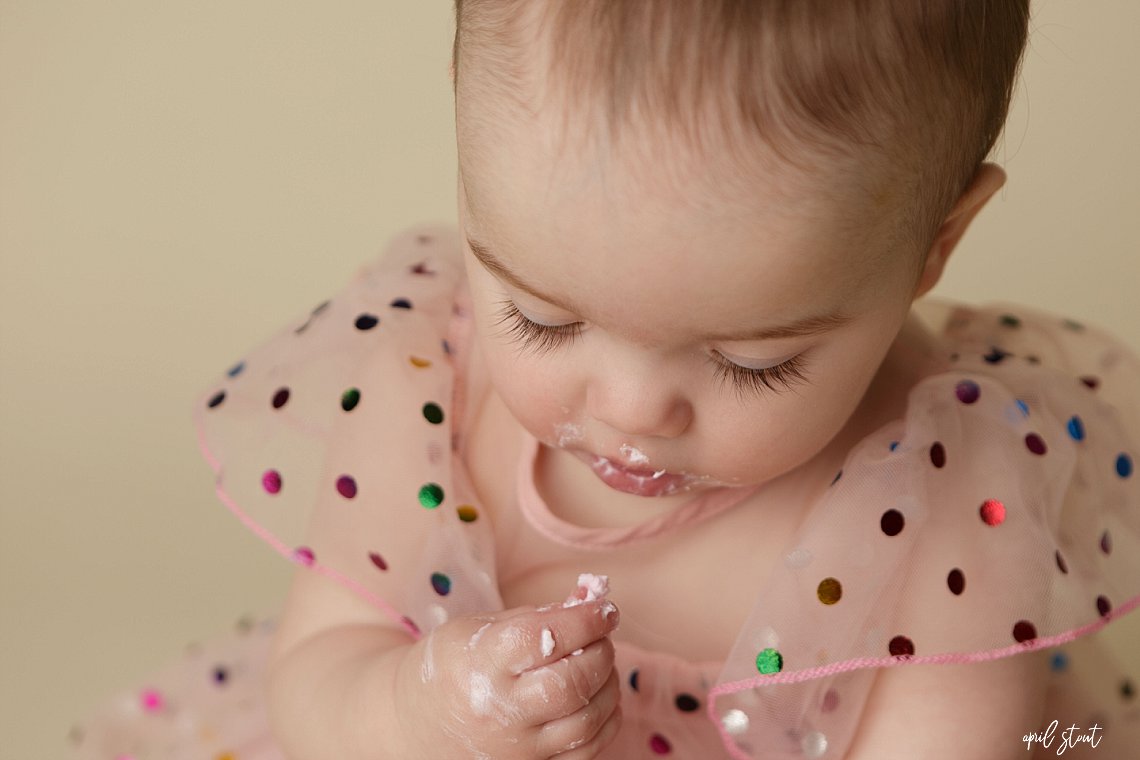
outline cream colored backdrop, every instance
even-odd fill
[[[424,220],[455,221],[453,105],[447,73],[453,22],[449,2],[246,0],[189,2],[0,0],[0,748],[5,758],[61,757],[68,727],[102,696],[135,681],[181,652],[189,641],[220,633],[245,613],[268,614],[281,602],[291,568],[244,530],[215,499],[210,471],[199,457],[190,425],[190,401],[248,348],[331,294],[400,227]],[[1140,350],[1140,150],[1137,146],[1140,3],[1036,1],[1025,69],[1006,134],[994,154],[1011,178],[964,239],[936,293],[978,301],[1001,299],[1038,305],[1111,328]],[[1135,613],[1115,633],[1121,652],[1140,640]]]

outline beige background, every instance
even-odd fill
[[[189,2],[0,0],[0,740],[7,758],[60,757],[67,728],[102,696],[134,682],[179,653],[187,642],[223,631],[245,613],[270,613],[282,598],[291,568],[244,531],[214,498],[211,473],[199,457],[190,427],[190,401],[248,348],[332,293],[399,228],[416,221],[455,221],[452,100],[447,75],[452,28],[449,2]],[[972,300],[1004,299],[1038,305],[1109,327],[1140,349],[1140,216],[1136,29],[1140,28],[1140,5],[1133,0],[1078,2],[1037,2],[1025,67],[1005,138],[994,154],[1010,175],[1009,184],[974,223],[935,293]],[[1133,614],[1115,632],[1120,651],[1140,640],[1140,616]]]

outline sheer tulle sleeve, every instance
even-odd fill
[[[503,607],[493,577],[494,564],[491,528],[480,516],[461,468],[453,466],[453,441],[462,412],[461,376],[466,362],[466,325],[454,298],[465,274],[454,228],[419,226],[400,233],[376,261],[363,268],[343,290],[250,351],[203,394],[196,404],[194,418],[203,454],[215,472],[218,497],[247,527],[284,557],[349,588],[416,637],[454,615]]]
[[[711,694],[709,710],[731,755],[739,758],[842,757],[852,739],[877,668],[924,663],[979,662],[1058,645],[1092,633],[1140,603],[1140,478],[1133,472],[1140,449],[1140,361],[1130,349],[1103,331],[1020,306],[948,312],[947,334],[962,347],[955,370],[926,378],[910,391],[906,416],[866,439],[851,452],[838,478],[804,523],[796,541],[763,590]]]

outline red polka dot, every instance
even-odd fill
[[[1110,533],[1106,530],[1102,535],[1100,541],[1100,550],[1106,555],[1110,554],[1112,547],[1112,542]]]
[[[994,526],[999,525],[1004,522],[1006,514],[1004,505],[1001,501],[994,499],[987,499],[981,506],[979,511],[981,518],[987,525]]]
[[[381,555],[375,552],[369,554],[370,561],[378,568],[383,571],[388,571],[388,565]]]
[[[1035,627],[1031,622],[1024,620],[1020,620],[1014,625],[1012,633],[1015,640],[1019,642],[1025,642],[1035,639],[1037,635]]]
[[[1044,440],[1037,433],[1031,433],[1026,436],[1025,441],[1027,448],[1033,453],[1037,455],[1044,455],[1047,450]]]
[[[1098,378],[1094,376],[1084,376],[1080,378],[1081,382],[1091,389],[1095,389],[1099,386],[1100,382]]]
[[[336,482],[336,489],[341,496],[347,499],[353,499],[357,494],[357,485],[354,479],[348,475],[341,475]]]
[[[672,748],[669,742],[664,737],[659,734],[653,734],[650,740],[650,747],[656,755],[657,754],[662,755],[671,753]]]

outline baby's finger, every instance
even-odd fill
[[[568,715],[546,723],[538,729],[535,741],[536,754],[541,757],[545,757],[571,751],[585,746],[599,734],[619,708],[620,693],[616,671],[611,670],[607,681],[592,699],[582,708]]]
[[[531,669],[552,663],[604,637],[618,626],[620,614],[616,606],[608,599],[565,607],[534,611],[533,616],[521,615],[506,621],[501,636],[501,664],[510,673],[518,675]]]
[[[594,698],[614,670],[614,644],[604,638],[585,647],[579,655],[571,654],[551,664],[525,672],[517,678],[511,694],[514,701],[521,706],[527,723],[538,725],[569,715],[580,710]]]

